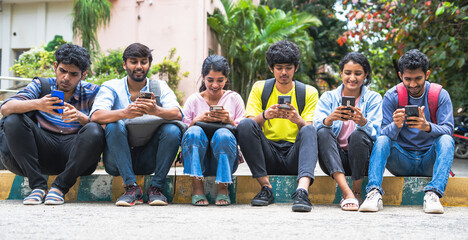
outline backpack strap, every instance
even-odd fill
[[[265,110],[267,105],[268,100],[273,90],[275,82],[275,78],[271,78],[267,80],[266,79],[265,84],[262,93],[261,97],[262,105],[262,110]]]
[[[396,87],[397,88],[398,100],[398,108],[402,108],[406,106],[408,103],[408,92],[406,88],[403,83],[398,83]]]
[[[303,83],[297,80],[295,80],[296,94],[296,102],[298,106],[298,111],[299,115],[301,115],[305,107],[306,89],[306,85]],[[265,81],[265,83],[261,96],[262,104],[262,109],[265,110],[267,105],[268,100],[273,90],[275,83],[275,78],[272,78]]]
[[[295,88],[296,94],[296,102],[298,106],[298,111],[299,115],[301,115],[305,107],[306,89],[306,85],[303,83],[297,80],[295,80],[295,84],[296,90]]]
[[[41,98],[45,96],[46,95],[51,93],[51,86],[49,81],[48,78],[37,77],[37,76],[33,78],[34,79],[32,80],[37,79],[40,81],[41,87],[41,92],[38,98]]]
[[[156,101],[156,102],[158,106],[162,107],[162,105],[160,101],[161,91],[160,86],[160,82],[157,80],[155,80],[149,79],[149,85],[148,83],[149,90],[151,93],[152,91],[155,97]]]
[[[438,101],[441,89],[442,89],[442,86],[439,84],[435,83],[431,83],[428,92],[428,102],[431,120],[433,123],[437,124],[437,118],[436,114],[438,109]]]

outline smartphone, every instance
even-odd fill
[[[151,99],[152,97],[152,92],[139,92],[138,97],[139,98]]]
[[[419,109],[417,105],[409,105],[405,106],[405,113],[407,117],[415,116],[419,116]]]
[[[353,112],[355,111],[348,107],[351,106],[353,106],[354,108],[355,104],[355,97],[353,96],[343,96],[342,99],[342,106],[347,106],[348,108],[346,109],[351,110],[351,113],[355,113]]]
[[[51,97],[57,97],[63,101],[61,103],[53,104],[55,106],[64,106],[64,102],[63,104],[64,98],[64,92],[59,90],[52,90],[51,93]],[[63,109],[54,109],[54,111],[60,114],[63,114]]]
[[[291,96],[285,95],[287,96],[278,96],[278,104],[280,104],[279,108],[282,109],[286,109],[290,110],[291,108],[285,103],[291,103]]]
[[[210,107],[210,111],[219,110],[223,110],[224,109],[223,106],[219,105],[211,105]]]

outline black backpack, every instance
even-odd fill
[[[6,166],[13,168],[17,168],[13,166],[12,165],[12,164],[16,166],[14,163],[16,163],[9,149],[7,144],[6,139],[4,132],[4,121],[6,117],[2,117],[0,120],[0,170],[5,169],[5,165]],[[41,85],[41,92],[38,98],[41,98],[48,94],[50,94],[51,90],[50,84],[48,79],[46,78],[36,77],[32,80],[37,79],[40,81]],[[36,111],[33,111],[26,113],[31,119],[35,120],[35,117]],[[15,173],[17,173],[16,169],[8,169],[11,171]]]
[[[296,92],[296,102],[298,106],[298,111],[299,115],[301,115],[305,107],[306,89],[306,85],[298,80],[294,80],[295,84]],[[272,78],[265,81],[265,83],[261,96],[262,104],[262,110],[265,110],[267,105],[268,99],[269,99],[275,85],[275,78]]]

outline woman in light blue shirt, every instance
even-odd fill
[[[368,166],[373,144],[379,132],[382,119],[381,107],[382,97],[377,93],[368,89],[367,85],[371,82],[371,67],[366,57],[356,52],[350,52],[339,63],[341,77],[343,82],[338,88],[324,93],[319,100],[314,116],[314,124],[317,130],[319,157],[319,164],[323,171],[334,178],[343,193],[343,199],[340,205],[343,210],[357,211],[359,207],[359,202],[357,198],[361,196],[361,188],[363,177],[367,175]],[[350,106],[342,103],[343,97],[354,99],[356,103]],[[352,190],[348,185],[345,176],[352,176],[353,183]]]

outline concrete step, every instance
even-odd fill
[[[89,176],[81,176],[66,196],[66,201],[114,201],[124,193],[122,177],[113,177],[100,170]],[[385,205],[422,205],[424,194],[423,188],[430,182],[430,178],[424,177],[405,177],[385,176],[383,182],[385,193],[383,200]],[[175,176],[173,169],[167,178],[164,193],[170,203],[191,203],[191,180],[189,176],[182,175],[182,171],[177,168]],[[317,176],[314,183],[309,190],[309,196],[313,204],[338,204],[341,199],[342,194],[333,179],[327,176]],[[27,178],[15,175],[7,171],[0,171],[0,200],[23,200],[30,192]],[[248,204],[255,195],[260,191],[260,187],[255,179],[250,176],[242,175],[234,175],[233,184],[229,185],[231,199],[232,203]],[[468,177],[450,177],[445,194],[441,201],[444,206],[468,206]],[[273,175],[269,177],[275,196],[275,203],[292,203],[291,194],[296,190],[296,176],[281,176]],[[212,202],[216,196],[216,186],[214,182],[214,177],[207,177],[205,183],[205,191],[208,199]],[[146,189],[151,184],[152,176],[137,176],[138,184]],[[48,186],[54,181],[56,176],[48,176]],[[364,178],[363,188],[367,183],[367,178]],[[347,177],[349,184],[351,184],[351,179]]]

